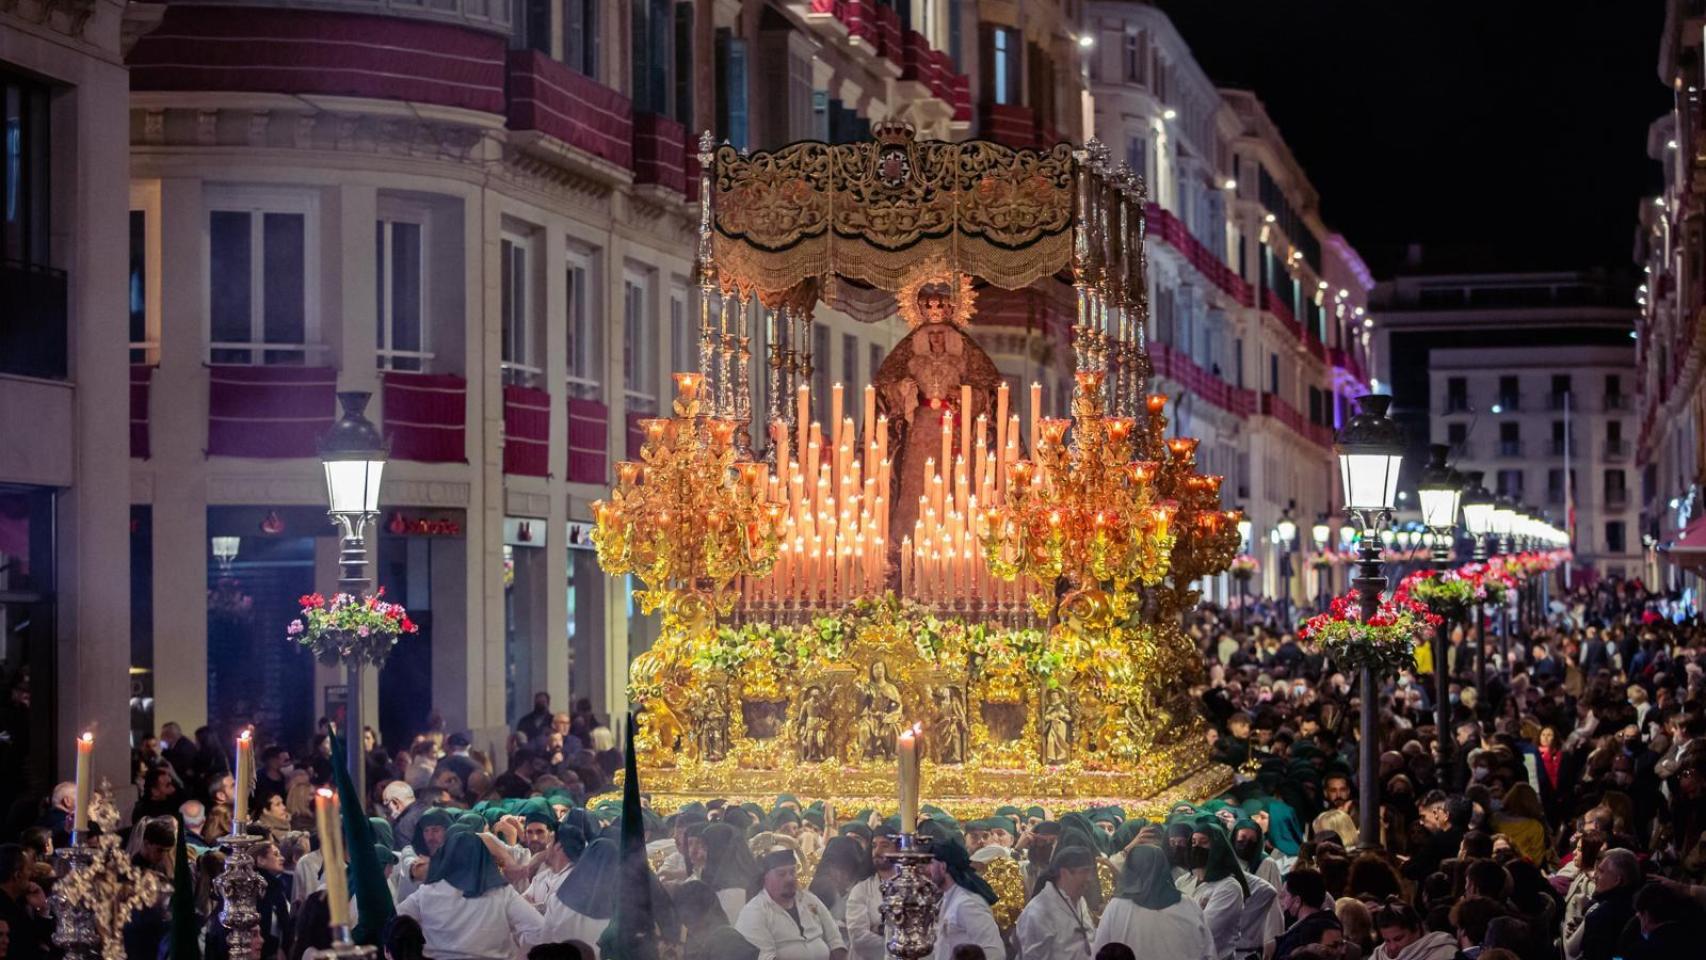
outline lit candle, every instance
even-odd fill
[[[998,452],[1005,449],[1007,442],[1007,423],[1010,398],[1010,388],[1004,378],[998,388],[997,399],[996,427],[995,447]],[[1004,477],[998,472],[996,485],[999,490],[1004,484]],[[998,470],[1002,468],[999,462]]]
[[[971,444],[972,412],[972,390],[970,384],[962,384],[960,388],[960,404],[957,415],[960,426],[960,443],[959,452],[963,457],[968,451]]]
[[[809,386],[803,383],[798,386],[796,397],[796,427],[798,438],[796,446],[803,455],[807,448],[810,425],[810,399]]]
[[[315,800],[316,821],[323,858],[323,877],[332,928],[350,926],[349,903],[338,799],[329,788],[319,788]]]
[[[843,441],[840,433],[843,423],[844,395],[844,386],[838,382],[832,385],[831,408],[831,428],[834,433],[832,440],[832,449],[838,449]]]
[[[252,732],[246,729],[240,733],[237,739],[234,778],[234,807],[232,829],[232,834],[241,834],[249,822],[248,811],[250,795],[253,788],[254,778]]]
[[[900,733],[897,742],[898,767],[900,792],[899,805],[899,819],[903,833],[910,834],[915,831],[918,820],[920,776],[917,739],[922,727],[915,724]]]
[[[87,833],[89,819],[90,793],[92,785],[90,766],[94,737],[92,732],[85,732],[76,740],[76,766],[73,832],[79,840]]]
[[[942,473],[947,473],[952,462],[953,434],[954,414],[950,411],[945,411],[941,421],[942,425],[940,441],[940,456],[936,461]]]

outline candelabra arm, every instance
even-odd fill
[[[215,882],[222,904],[219,914],[220,920],[227,932],[227,941],[232,957],[251,957],[261,936],[260,927],[259,900],[265,895],[266,881],[256,870],[253,851],[256,846],[264,842],[264,838],[235,832],[219,839],[219,845],[225,856],[224,868]],[[234,825],[233,830],[241,829],[241,825]]]

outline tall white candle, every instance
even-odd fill
[[[73,825],[73,834],[84,835],[88,829],[90,798],[92,784],[90,766],[94,737],[92,732],[85,732],[76,741],[76,756]]]

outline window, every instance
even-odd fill
[[[1626,401],[1623,395],[1620,374],[1607,374],[1604,383],[1605,404],[1606,410],[1617,410],[1624,409]]]
[[[1142,136],[1129,136],[1126,153],[1126,162],[1133,172],[1147,180],[1148,176],[1148,141]]]
[[[1520,401],[1519,378],[1515,376],[1500,376],[1499,381],[1499,404],[1507,410],[1515,410],[1520,409]]]
[[[1447,424],[1447,442],[1455,454],[1461,456],[1467,440],[1467,423],[1456,422]]]
[[[747,149],[749,145],[749,123],[746,82],[746,41],[738,37],[728,27],[717,30],[716,57],[716,71],[718,78],[715,86],[717,131],[719,139],[725,140],[738,149]]]
[[[1606,421],[1606,437],[1608,445],[1615,446],[1620,445],[1622,441],[1621,430],[1621,421],[1613,419]]]
[[[1267,392],[1271,394],[1277,394],[1279,391],[1279,363],[1277,353],[1270,352],[1269,379]]]
[[[433,356],[429,350],[424,305],[429,302],[424,289],[426,282],[424,224],[419,219],[378,219],[376,226],[377,366],[397,370],[422,371]]]
[[[530,240],[515,234],[505,234],[500,245],[501,318],[502,334],[501,366],[506,383],[530,386],[537,386],[542,375],[542,357],[538,357],[533,319],[534,299],[530,282]]]
[[[49,88],[0,73],[0,180],[0,260],[44,266],[50,263],[50,190]]]
[[[1565,408],[1567,396],[1572,392],[1571,376],[1567,374],[1553,374],[1551,378],[1551,386],[1550,401],[1552,409],[1561,410]]]
[[[598,74],[598,22],[597,13],[601,0],[563,0],[563,49],[562,62],[582,74],[596,78]]]
[[[1605,522],[1605,540],[1607,553],[1626,553],[1626,545],[1625,526],[1624,522],[1615,520]]]
[[[567,382],[571,399],[603,400],[604,323],[599,311],[594,308],[597,292],[593,275],[592,254],[571,248],[566,258],[566,316],[568,367]]]
[[[680,3],[675,6],[674,37],[674,90],[673,117],[690,131],[694,128],[693,99],[694,70],[693,65],[693,39],[694,9],[692,4]],[[690,145],[696,147],[696,142],[690,136]]]
[[[516,28],[512,36],[512,46],[536,51],[547,56],[552,54],[553,39],[551,28],[551,0],[516,0],[520,10],[512,14],[516,19]]]
[[[1562,504],[1565,499],[1565,471],[1560,468],[1553,468],[1548,470],[1547,494],[1547,503],[1552,504]]]
[[[303,364],[324,349],[318,342],[316,206],[312,193],[289,191],[208,191],[209,358],[212,363],[255,364]]]
[[[1128,31],[1124,38],[1124,71],[1126,80],[1132,82],[1143,82],[1143,69],[1146,59],[1143,55],[1142,35],[1134,31]]]
[[[1517,469],[1502,469],[1496,473],[1496,494],[1520,500],[1523,494],[1523,487],[1524,471]]]
[[[147,246],[147,213],[142,210],[130,210],[129,215],[129,265],[128,288],[130,362],[134,364],[147,362],[149,335],[147,317],[147,291],[146,276]]]
[[[1522,452],[1521,447],[1520,424],[1516,422],[1507,421],[1499,423],[1499,432],[1500,454],[1506,456],[1520,456]]]
[[[1447,381],[1447,398],[1446,413],[1465,412],[1469,409],[1467,382],[1466,377],[1449,377]]]
[[[873,343],[868,346],[868,378],[866,382],[870,383],[874,381],[884,359],[884,351],[880,345]]]
[[[654,413],[658,411],[657,378],[655,370],[657,351],[649,345],[656,342],[654,337],[648,337],[647,294],[647,277],[631,272],[624,279],[624,385],[629,413]]]
[[[672,367],[670,373],[698,371],[697,348],[693,326],[689,321],[688,313],[687,292],[684,287],[676,287],[671,290],[669,304]]]
[[[674,0],[631,0],[632,75],[631,101],[636,112],[668,116],[673,85],[670,76],[673,61],[672,40],[676,29],[671,8]]]
[[[1628,499],[1628,490],[1626,484],[1625,471],[1621,469],[1606,469],[1603,474],[1603,480],[1607,505],[1613,507],[1620,507],[1626,504]]]
[[[850,397],[857,397],[860,383],[859,373],[858,338],[851,334],[843,334],[842,339],[842,360],[841,381]],[[853,413],[855,421],[859,420],[862,405],[862,401],[848,403]]]
[[[1002,105],[1016,105],[1020,104],[1021,38],[1016,28],[1002,26],[989,26],[988,61],[986,72],[989,102]]]

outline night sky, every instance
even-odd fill
[[[1659,0],[1571,0],[1565,3],[1498,0],[1159,0],[1215,83],[1256,91],[1319,194],[1326,224],[1344,234],[1382,278],[1401,268],[1408,244],[1424,244],[1428,270],[1630,269],[1637,201],[1658,192],[1660,168],[1646,157],[1646,127],[1670,108],[1670,94],[1656,75],[1664,4]]]

